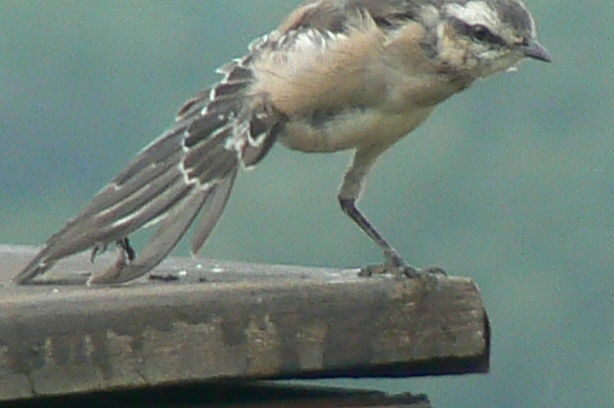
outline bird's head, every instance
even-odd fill
[[[508,69],[520,60],[527,57],[551,63],[552,58],[546,49],[536,41],[535,21],[522,2],[514,0],[431,0],[421,9],[422,20],[429,29],[430,34],[425,45],[433,57],[440,61],[442,71],[452,73],[468,75],[474,78],[484,77],[496,72]]]

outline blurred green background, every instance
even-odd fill
[[[385,155],[372,175],[360,207],[414,265],[442,265],[450,274],[474,277],[481,288],[493,328],[492,369],[489,375],[396,380],[346,380],[325,382],[352,387],[375,387],[392,392],[427,392],[436,407],[606,407],[614,401],[614,38],[612,0],[586,2],[534,0],[527,2],[538,22],[540,40],[556,58],[552,65],[527,60],[517,72],[498,75],[447,101],[426,123]],[[40,245],[72,216],[142,148],[168,126],[183,101],[218,78],[213,69],[245,51],[249,40],[270,30],[297,2],[293,0],[183,1],[33,1],[0,0],[0,243]],[[335,194],[350,154],[304,155],[277,146],[255,171],[240,176],[228,207],[203,255],[208,257],[274,263],[333,266],[358,266],[382,260],[381,254],[339,209]],[[175,253],[188,255],[185,244]]]

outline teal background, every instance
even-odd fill
[[[428,121],[384,156],[372,174],[361,207],[410,262],[419,265],[442,265],[452,274],[473,277],[479,285],[493,325],[492,372],[487,375],[385,380],[339,380],[324,383],[356,387],[374,387],[392,392],[426,392],[437,407],[607,407],[614,401],[614,108],[612,0],[584,2],[535,0],[527,2],[538,22],[540,40],[556,58],[552,65],[527,60],[516,73],[498,74],[444,103]],[[245,51],[249,40],[270,30],[297,3],[293,0],[261,1],[84,1],[0,1],[0,242],[40,245],[74,214],[140,150],[170,124],[183,101],[218,78],[213,69]],[[339,210],[335,195],[350,154],[304,155],[277,146],[255,171],[240,175],[228,208],[203,253],[206,257],[275,263],[333,266],[357,266],[380,261],[381,253]],[[187,255],[186,244],[175,253]]]

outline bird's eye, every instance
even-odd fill
[[[478,41],[487,41],[492,35],[489,29],[485,26],[480,24],[476,24],[476,25],[471,26],[471,37]]]

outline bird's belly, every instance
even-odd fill
[[[286,123],[279,135],[280,142],[291,149],[306,152],[331,152],[374,145],[391,145],[423,122],[431,112],[432,108],[413,109],[405,112],[385,112],[371,108],[354,108],[329,115],[313,115],[306,117],[291,119]]]

